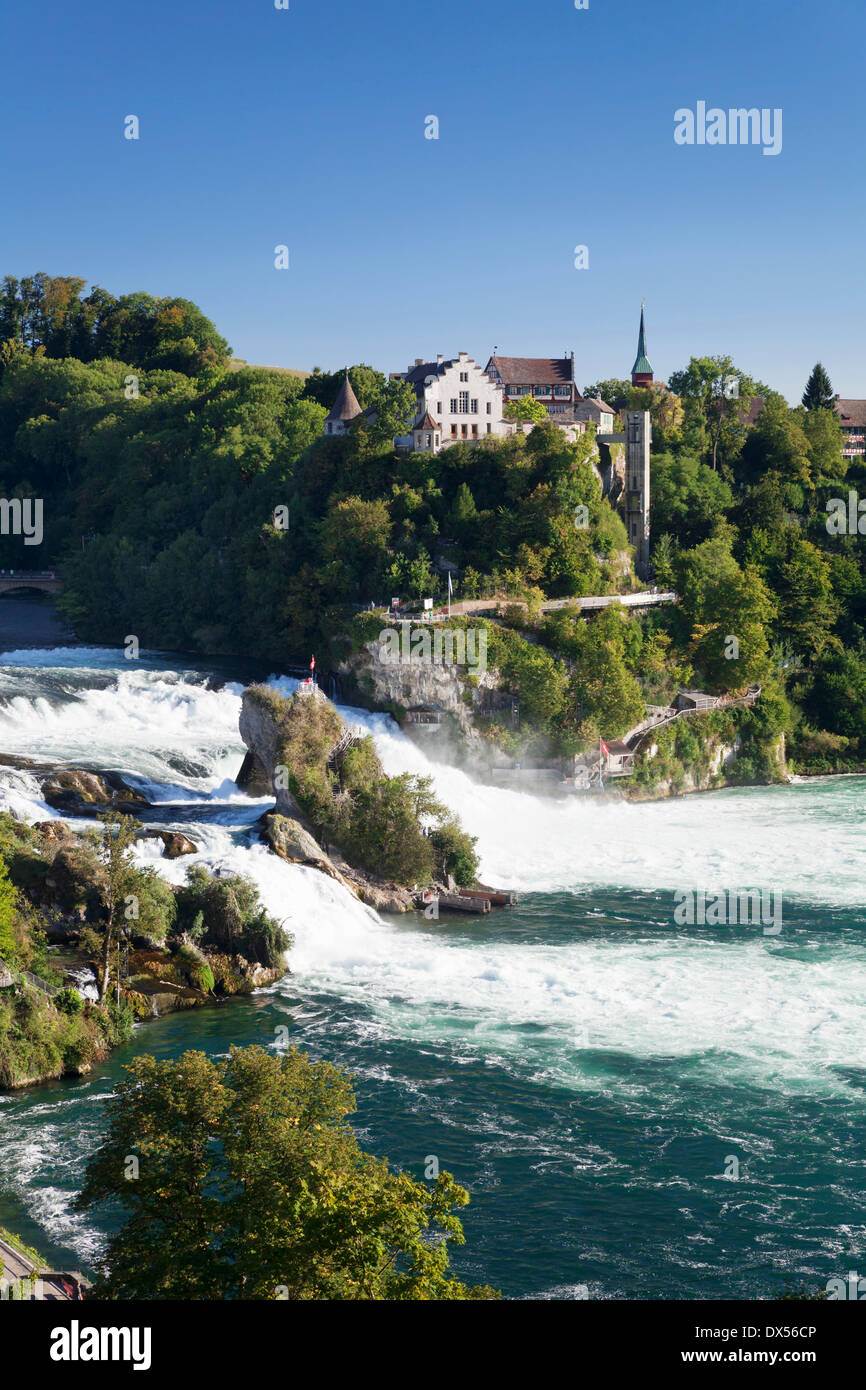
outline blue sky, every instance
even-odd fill
[[[861,0],[656,0],[592,0],[583,12],[570,0],[293,0],[287,12],[267,0],[79,0],[5,0],[0,29],[4,50],[1,273],[77,274],[118,294],[138,289],[193,299],[217,324],[238,355],[252,362],[306,368],[365,360],[388,372],[437,353],[556,355],[574,349],[579,384],[631,370],[641,298],[646,297],[650,359],[660,379],[695,354],[729,352],[740,367],[798,400],[811,365],[821,358],[839,394],[866,397],[863,243],[866,8]],[[755,147],[679,147],[673,142],[674,111],[703,101],[721,107],[783,108],[784,144],[776,158]],[[124,116],[140,117],[140,141],[123,139]],[[291,269],[274,270],[275,245],[290,246]],[[589,270],[573,268],[577,244],[589,247]],[[440,119],[439,140],[423,138],[427,115]]]

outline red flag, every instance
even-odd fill
[[[603,739],[600,739],[600,745],[601,749],[605,756],[610,756],[610,751]]]
[[[315,656],[313,655],[311,659],[310,665],[310,669],[312,672],[315,668]]]

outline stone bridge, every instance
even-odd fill
[[[54,570],[32,572],[21,570],[0,570],[0,596],[28,590],[33,590],[52,595],[59,593],[63,590],[63,583]]]

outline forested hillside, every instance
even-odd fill
[[[323,423],[343,376],[316,370],[307,379],[261,368],[231,369],[228,345],[194,304],[136,294],[116,299],[73,278],[4,281],[0,312],[0,482],[5,497],[43,498],[45,540],[38,550],[14,535],[0,538],[4,567],[64,566],[64,610],[82,638],[118,644],[130,633],[146,646],[308,661],[313,649],[327,665],[333,639],[370,602],[444,595],[442,558],[457,565],[455,598],[501,593],[528,603],[512,614],[511,687],[520,693],[522,678],[556,697],[539,701],[539,727],[572,729],[572,743],[622,731],[649,700],[665,700],[682,683],[728,692],[761,682],[770,726],[789,731],[796,766],[821,771],[866,762],[866,606],[861,538],[827,531],[827,501],[866,487],[862,461],[845,468],[838,423],[826,397],[795,407],[723,358],[696,358],[670,378],[670,392],[633,391],[623,382],[596,383],[616,407],[650,408],[654,423],[652,555],[656,582],[679,590],[681,605],[640,618],[617,610],[588,622],[569,610],[543,616],[540,600],[628,589],[625,528],[601,495],[591,434],[572,446],[549,424],[524,437],[456,445],[435,456],[396,454],[392,437],[413,406],[407,387],[364,365],[349,369],[358,400],[376,414],[360,417],[348,438],[322,438]],[[719,384],[735,374],[740,399],[721,396]],[[749,402],[764,400],[751,425]],[[587,508],[588,526],[575,521],[580,506]]]

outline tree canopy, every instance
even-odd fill
[[[279,1055],[255,1046],[231,1050],[230,1057],[214,1061],[196,1050],[164,1063],[146,1055],[135,1058],[107,1106],[108,1134],[90,1162],[78,1204],[83,1210],[104,1202],[122,1213],[122,1223],[110,1235],[95,1294],[108,1299],[239,1300],[463,1300],[496,1298],[493,1289],[464,1285],[449,1269],[449,1245],[463,1244],[462,1226],[454,1211],[468,1204],[468,1194],[445,1172],[429,1187],[361,1150],[348,1121],[356,1105],[349,1076],[329,1063],[315,1063],[293,1048]]]

